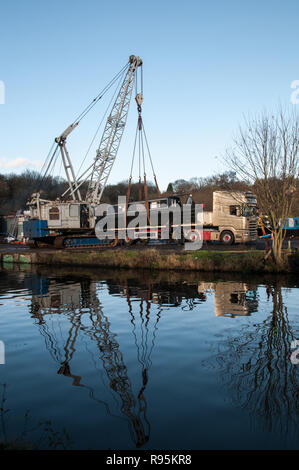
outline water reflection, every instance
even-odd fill
[[[236,405],[247,411],[251,418],[251,425],[254,430],[262,430],[278,433],[285,439],[290,431],[296,436],[299,407],[298,368],[290,361],[291,349],[291,342],[298,337],[298,324],[291,324],[288,313],[288,309],[284,301],[282,284],[279,279],[273,283],[265,286],[268,301],[271,305],[270,312],[262,322],[254,324],[250,329],[247,324],[238,335],[231,335],[218,345],[218,353],[208,361],[208,365],[216,367],[220,374],[222,382],[228,387],[231,400]]]
[[[86,275],[77,282],[74,274],[65,278],[45,277],[41,274],[30,275],[24,285],[32,291],[31,314],[37,321],[40,331],[44,338],[47,349],[58,365],[57,374],[71,378],[73,386],[87,388],[92,399],[104,404],[108,413],[112,414],[108,403],[96,398],[96,392],[84,382],[84,378],[73,371],[71,365],[76,349],[76,343],[80,332],[95,344],[112,393],[116,395],[120,401],[121,414],[129,420],[132,438],[137,447],[142,447],[150,438],[150,424],[147,417],[146,387],[148,383],[152,355],[158,330],[158,325],[163,309],[180,306],[183,310],[192,310],[206,300],[209,293],[213,292],[214,298],[215,316],[224,315],[230,316],[247,315],[257,310],[256,292],[250,290],[246,284],[238,282],[186,282],[179,278],[170,282],[162,279],[151,280],[145,277],[131,279],[122,275],[106,279],[109,294],[125,298],[130,318],[131,330],[136,348],[138,362],[140,366],[140,376],[141,386],[135,395],[121,349],[117,339],[117,333],[111,330],[108,314],[104,312],[100,297],[99,283]],[[67,333],[58,342],[59,321],[55,323],[52,317],[62,315],[68,322],[68,327],[62,329]],[[138,312],[131,304],[139,303]],[[155,312],[151,312],[151,305],[156,305]]]
[[[108,316],[104,313],[103,308],[98,296],[97,283],[85,278],[79,282],[65,285],[58,291],[55,279],[47,284],[42,278],[38,278],[36,282],[40,281],[42,293],[32,295],[31,314],[37,319],[40,330],[45,339],[47,348],[59,365],[58,374],[72,378],[72,385],[84,387],[89,389],[91,398],[95,400],[95,391],[86,385],[82,383],[82,377],[71,372],[71,362],[76,351],[76,343],[80,330],[91,341],[95,343],[112,392],[116,394],[120,400],[120,409],[123,415],[129,420],[132,438],[138,448],[142,446],[149,440],[150,426],[146,416],[147,405],[144,393],[147,385],[151,351],[154,346],[154,334],[152,345],[150,349],[142,344],[142,357],[139,353],[140,347],[137,343],[135,318],[130,303],[130,295],[127,296],[128,304],[138,355],[139,362],[142,366],[141,376],[142,380],[142,385],[136,398],[133,389],[123,355],[117,340],[117,334],[112,331]],[[69,320],[69,327],[67,336],[64,340],[63,348],[59,347],[55,335],[54,328],[51,329],[47,323],[47,315],[62,314]],[[140,313],[142,333],[142,340],[148,336],[148,326],[150,311],[150,302],[146,302],[145,312],[143,312],[143,300],[140,304]],[[109,405],[101,400],[96,400],[105,404],[107,411],[111,414]],[[159,314],[156,315],[155,330],[159,319]],[[84,321],[84,316],[88,316],[88,322]]]
[[[281,281],[274,278],[259,288],[256,279],[242,281],[231,276],[222,277],[210,275],[163,273],[151,278],[145,273],[90,271],[81,269],[79,274],[65,269],[52,271],[39,268],[27,273],[20,273],[20,285],[24,285],[31,292],[30,313],[45,341],[46,347],[57,366],[57,374],[70,380],[71,386],[84,388],[90,399],[104,406],[108,415],[127,421],[132,442],[138,447],[144,446],[150,439],[151,427],[149,417],[150,405],[147,398],[154,350],[159,334],[160,323],[166,311],[175,307],[178,311],[196,313],[208,305],[212,305],[211,317],[229,317],[222,322],[217,321],[214,337],[206,338],[210,343],[210,353],[206,361],[198,361],[204,369],[212,368],[224,385],[233,405],[251,414],[253,427],[271,432],[277,431],[285,435],[295,427],[299,409],[298,394],[298,369],[290,362],[291,342],[299,336],[290,320],[284,300],[284,288]],[[128,313],[131,344],[135,346],[137,368],[128,366],[126,346],[122,345],[118,322],[113,321],[111,306],[104,300],[108,293],[110,298],[117,297]],[[82,342],[91,355],[96,375],[103,369],[109,390],[108,397],[94,385],[90,386],[90,376],[79,371],[75,356],[82,354]],[[271,312],[260,317],[260,297],[265,294],[263,308]],[[219,324],[232,327],[219,337],[217,329]],[[7,288],[4,281],[1,285],[5,293]],[[195,328],[202,319],[197,317]],[[112,405],[116,401],[119,406]]]
[[[225,282],[220,280],[216,282],[198,282],[198,289],[203,295],[210,290],[214,295],[214,312],[216,316],[228,316],[230,317],[250,315],[258,310],[257,292],[256,287],[252,290],[245,282]]]

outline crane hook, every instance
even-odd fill
[[[140,93],[138,93],[135,98],[135,100],[137,104],[137,108],[139,116],[138,117],[138,128],[140,132],[142,129],[142,119],[141,114],[142,110],[141,106],[143,101],[143,95]]]
[[[143,95],[140,93],[138,93],[135,98],[136,104],[137,102],[138,112],[140,107],[140,113],[141,111],[141,106],[143,102]]]

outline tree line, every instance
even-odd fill
[[[63,178],[50,176],[44,180],[39,172],[27,170],[19,175],[13,174],[0,175],[0,215],[7,215],[15,213],[19,209],[26,210],[26,204],[33,192],[40,191],[42,199],[54,200],[60,197],[68,187],[67,181]],[[219,190],[249,191],[256,192],[256,186],[247,181],[238,179],[235,171],[228,171],[221,174],[217,174],[206,177],[194,177],[188,180],[183,179],[179,179],[169,183],[166,190],[161,194],[165,196],[173,194],[185,195],[192,194],[194,202],[204,204],[204,210],[212,211],[213,192]],[[119,196],[123,196],[127,194],[128,184],[128,179],[118,183],[107,185],[104,192],[102,202],[112,204],[116,204]],[[130,200],[135,201],[139,199],[140,186],[138,182],[131,185]],[[158,196],[156,186],[151,182],[147,182],[149,198],[154,198]],[[299,198],[297,195],[292,209],[291,216],[299,216]],[[81,191],[83,198],[87,189],[87,185],[82,185]],[[281,183],[272,181],[272,188]],[[144,192],[141,197],[144,198]]]
[[[0,174],[0,215],[9,215],[21,209],[22,210],[26,209],[26,204],[32,193],[33,193],[41,189],[43,198],[51,200],[56,199],[66,188],[66,181],[59,177],[48,177],[43,181],[41,174],[39,172],[26,170],[26,171],[20,174],[5,174],[7,175]]]
[[[27,170],[20,174],[0,174],[0,216],[12,214],[19,210],[25,210],[28,201],[32,194],[39,191],[42,199],[50,200],[54,200],[60,197],[68,187],[67,181],[61,177],[53,176],[48,176],[44,179],[39,172]],[[116,204],[118,200],[118,196],[122,196],[127,195],[128,181],[126,180],[115,184],[107,185],[103,195],[102,202],[112,204]],[[138,182],[131,185],[131,200],[137,201],[139,197],[140,186]],[[152,182],[148,182],[148,197],[154,197],[157,195],[155,186]],[[87,184],[83,184],[80,189],[83,200],[87,190]]]

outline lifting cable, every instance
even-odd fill
[[[41,189],[42,184],[50,177],[50,173],[47,177],[47,174],[52,166],[52,170],[53,170],[56,164],[58,156],[58,151],[59,147],[60,146],[56,145],[55,149],[51,157],[47,167],[43,175],[40,180],[39,185],[39,189]],[[54,164],[52,165],[53,161],[54,160]],[[56,156],[56,158],[54,157]],[[54,159],[55,158],[55,161]]]
[[[125,71],[128,67],[130,65],[126,64],[115,76],[106,86],[91,102],[81,113],[74,121],[73,123],[80,122],[88,113],[95,105],[106,93],[113,85]]]
[[[127,63],[110,81],[104,88],[84,109],[73,122],[72,125],[76,123],[77,124],[83,119],[108,91],[123,75],[127,69],[129,65]],[[59,147],[58,143],[55,148],[53,154],[53,148],[56,142],[54,141],[46,158],[41,171],[41,178],[39,184],[39,188],[43,184],[49,171],[52,165],[52,169],[53,171],[57,160],[57,156],[56,153]],[[92,144],[102,123],[104,118],[103,118],[98,129],[97,130],[93,140],[90,146],[91,147]],[[56,154],[56,158],[53,167],[52,164]],[[90,149],[86,152],[88,153]],[[45,166],[46,170],[44,171]],[[84,159],[85,160],[87,154]],[[53,155],[50,157],[51,154]]]
[[[53,148],[55,144],[55,140],[52,144],[52,145],[45,160],[41,169],[41,174],[43,174],[44,169],[46,166],[49,158],[52,152]]]
[[[126,216],[128,208],[129,201],[130,199],[131,187],[133,168],[135,156],[137,139],[138,131],[138,123],[137,125],[135,135],[134,143],[133,154],[131,164],[130,174],[128,184],[128,186],[126,198],[126,202],[125,219],[125,225],[126,223]]]
[[[138,136],[138,141],[139,145],[138,148],[138,152],[139,170],[139,179],[138,194],[138,198],[141,202],[142,198],[142,192],[141,175],[141,150],[140,152],[141,146],[141,135],[139,131]]]
[[[160,192],[159,187],[157,181],[156,175],[154,169],[153,163],[150,150],[149,147],[147,138],[146,133],[144,127],[143,120],[142,122],[142,128],[144,136],[147,149],[151,165],[152,170],[155,183],[158,195],[160,196],[161,193]]]
[[[120,75],[118,73],[118,84],[111,98],[102,118],[98,126],[89,146],[83,159],[77,172],[76,177],[80,182],[80,178],[78,178],[81,169],[86,159],[95,140],[98,134],[104,120],[110,108],[111,104],[114,99],[116,94],[120,87],[120,83],[122,82],[124,75],[126,71],[126,67],[125,67]]]
[[[146,173],[145,150],[146,150],[148,154],[156,188],[158,194],[160,197],[160,192],[159,187],[157,182],[157,178],[154,169],[153,162],[142,118],[142,110],[141,106],[143,99],[143,89],[142,66],[141,69],[141,93],[137,93],[137,76],[135,81],[136,89],[136,97],[135,99],[137,104],[138,118],[136,132],[134,142],[134,146],[131,164],[127,195],[126,203],[126,207],[128,207],[132,181],[133,175],[133,169],[136,152],[137,138],[138,133],[138,165],[139,169],[138,192],[138,198],[140,202],[143,198],[142,196],[141,169],[143,165],[143,176],[144,198],[146,204],[148,217],[149,220],[148,193]]]

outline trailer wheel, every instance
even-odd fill
[[[61,249],[65,247],[65,237],[61,236],[57,236],[56,238],[55,236],[54,243],[54,248],[57,249]]]
[[[125,246],[130,246],[136,243],[137,240],[134,239],[129,237],[130,236],[126,236],[126,239],[125,237],[124,242]]]
[[[224,231],[221,233],[220,240],[224,245],[232,245],[234,242],[234,236],[232,232],[230,231]]]
[[[200,231],[198,230],[189,230],[185,235],[185,239],[192,242],[197,242],[201,240],[202,239],[202,235]]]

